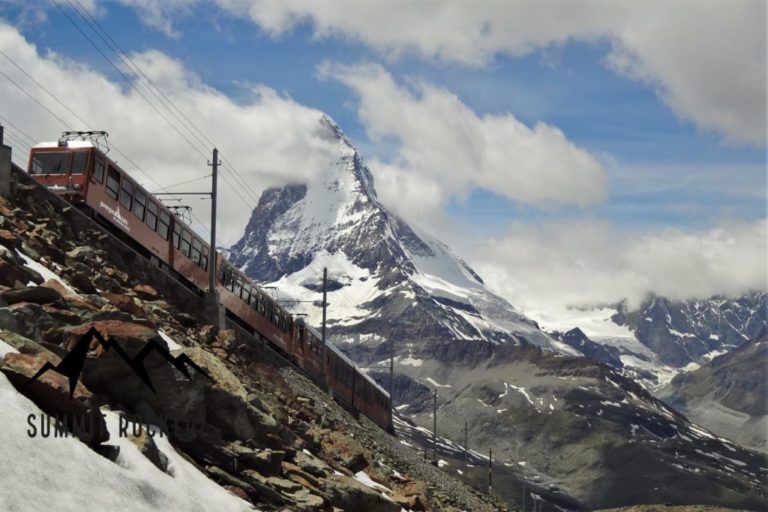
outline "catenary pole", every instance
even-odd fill
[[[209,272],[209,285],[208,290],[211,294],[216,291],[216,243],[217,197],[217,186],[218,166],[220,163],[218,159],[218,148],[213,148],[213,157],[211,165],[212,169],[211,213],[211,219],[210,242],[208,262]]]

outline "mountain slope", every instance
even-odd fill
[[[715,358],[695,371],[678,375],[658,395],[700,424],[745,446],[768,452],[768,377],[766,366],[768,359],[768,338],[745,343],[733,351]]]
[[[370,172],[359,154],[334,122],[324,116],[320,122],[326,136],[338,142],[338,161],[316,184],[288,186],[265,191],[252,215],[242,238],[230,248],[230,259],[255,280],[277,287],[279,295],[295,300],[312,302],[321,300],[322,269],[327,266],[329,273],[328,325],[331,337],[337,341],[377,342],[383,339],[457,339],[499,342],[518,342],[523,339],[529,343],[575,353],[572,349],[551,339],[540,331],[535,323],[517,312],[508,302],[489,291],[477,274],[445,245],[424,233],[420,233],[388,210],[378,201]],[[321,309],[294,301],[292,311],[308,314],[312,323],[320,323]]]

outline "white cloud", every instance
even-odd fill
[[[176,38],[181,34],[173,28],[172,18],[188,13],[193,6],[199,2],[199,0],[117,0],[121,3],[135,9],[138,13],[145,24],[160,31],[169,37]]]
[[[336,155],[335,143],[322,136],[321,112],[301,105],[264,86],[253,86],[251,101],[235,103],[223,94],[205,85],[179,62],[159,52],[150,50],[132,57],[182,112],[218,146],[226,162],[221,171],[219,211],[219,239],[226,243],[234,242],[241,234],[262,189],[270,185],[311,181],[327,168]],[[44,93],[5,58],[0,58],[0,69],[67,122],[62,124],[44,111],[27,96],[5,79],[0,80],[0,94],[3,98],[3,116],[38,142],[55,140],[63,130],[105,129],[110,133],[110,142],[163,186],[167,186],[209,174],[210,147],[182,128],[182,121],[164,110],[164,115],[185,133],[187,138],[199,145],[200,154],[188,145],[137,92],[123,83],[116,83],[91,68],[49,52],[42,55],[14,28],[0,21],[0,49],[90,124],[86,126]],[[109,155],[152,191],[158,187],[114,150]],[[192,196],[184,200],[195,208],[197,217],[206,224],[209,218],[209,201],[201,201]],[[209,180],[172,189],[176,191],[200,191],[209,187]],[[253,193],[235,182],[232,169],[227,162],[243,175]],[[22,135],[14,128],[7,126],[8,142],[14,143]],[[15,143],[15,160],[22,164],[27,156],[18,157],[26,150]],[[249,203],[245,204],[226,182],[233,184]],[[158,106],[158,101],[146,90],[142,89],[145,96]]]
[[[612,49],[605,61],[611,68],[629,77],[649,83],[677,115],[696,124],[700,129],[717,132],[731,142],[766,145],[766,3],[762,0],[719,0],[695,2],[684,0],[663,2],[618,2],[606,0],[554,1],[521,0],[509,2],[488,1],[402,2],[373,1],[351,2],[308,0],[217,0],[218,5],[232,14],[250,19],[268,33],[276,37],[286,34],[302,23],[311,23],[316,37],[340,37],[359,41],[394,59],[402,53],[413,53],[426,58],[477,66],[488,65],[498,53],[519,56],[572,40],[589,41],[611,41]],[[139,6],[148,24],[159,25],[168,33],[171,19],[178,15],[173,2],[154,2],[146,0],[121,0]],[[180,0],[185,6],[195,0]]]
[[[658,234],[628,235],[619,233],[605,221],[587,218],[532,225],[516,223],[504,237],[491,240],[471,258],[471,262],[489,285],[516,305],[529,310],[544,310],[617,301],[626,298],[635,306],[650,292],[679,299],[708,297],[716,294],[737,295],[752,290],[768,290],[768,220],[723,223],[706,231],[690,232],[669,229]]]
[[[510,114],[479,116],[465,105],[451,92],[422,81],[413,84],[413,90],[396,84],[391,75],[380,66],[372,64],[353,66],[325,64],[320,69],[321,76],[336,79],[353,89],[360,98],[358,114],[372,140],[392,138],[397,142],[395,159],[383,165],[374,161],[372,165],[383,201],[397,208],[409,219],[419,218],[431,208],[436,216],[451,197],[463,198],[473,188],[483,188],[514,200],[538,205],[552,203],[586,205],[602,199],[604,192],[604,174],[600,165],[589,153],[573,145],[558,128],[541,123],[529,128]]]

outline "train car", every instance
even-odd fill
[[[384,429],[391,430],[391,398],[388,392],[379,386],[365,371],[358,367],[332,343],[328,342],[326,346],[326,384],[330,392],[337,398],[371,419]],[[313,328],[303,323],[303,319],[298,319],[296,324],[301,322],[309,336],[316,339],[319,346],[321,335]]]
[[[57,142],[42,143],[32,147],[27,172],[38,182],[101,222],[152,261],[170,271],[199,294],[208,288],[209,264],[215,265],[219,297],[228,314],[255,333],[266,339],[280,352],[317,382],[325,384],[335,397],[371,419],[383,429],[392,430],[390,395],[329,342],[323,351],[321,336],[302,319],[296,319],[218,252],[214,262],[209,262],[210,247],[191,228],[108,157],[95,140],[106,136],[106,132],[65,132]]]

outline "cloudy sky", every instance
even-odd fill
[[[322,112],[334,118],[368,160],[382,201],[410,221],[442,238],[479,271],[493,288],[524,309],[641,298],[650,291],[679,298],[767,289],[766,145],[766,2],[760,0],[435,2],[208,0],[7,0],[0,5],[0,117],[17,162],[24,165],[30,144],[56,138],[62,130],[104,129],[110,133],[112,156],[151,190],[196,191],[208,187],[210,149],[214,143],[223,155],[220,242],[236,242],[261,191],[268,186],[314,180],[335,159],[332,147],[317,133]],[[209,215],[207,201],[189,196],[197,224],[204,233]]]

